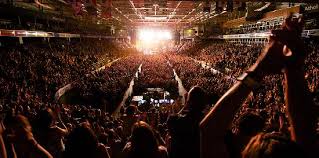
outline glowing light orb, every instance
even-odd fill
[[[142,41],[157,40],[171,40],[173,38],[171,32],[168,30],[152,29],[142,29],[138,30],[138,39]]]
[[[142,29],[139,29],[137,33],[137,42],[136,47],[145,54],[156,54],[157,52],[161,52],[161,50],[166,49],[168,44],[168,43],[172,42],[173,37],[171,32],[169,30],[157,29],[146,28]]]

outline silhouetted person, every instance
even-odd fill
[[[188,157],[195,158],[199,157],[200,153],[200,145],[199,124],[204,116],[203,110],[206,108],[206,95],[204,91],[199,87],[195,86],[189,92],[187,98],[186,104],[182,111],[176,116],[170,116],[168,123],[169,132],[171,137],[170,142],[169,154],[170,158],[177,158]]]
[[[97,142],[99,141],[98,140],[96,136],[88,124],[84,123],[83,123],[71,131],[67,139],[65,146],[65,151],[63,155],[64,158],[89,158],[87,157],[94,158],[108,158],[110,157],[106,147],[102,144]]]
[[[130,140],[126,145],[123,150],[123,158],[168,158],[168,156],[167,151],[165,147],[160,145],[159,144],[157,140],[151,127],[146,123],[142,121],[137,121],[134,125],[132,129],[132,132]]]

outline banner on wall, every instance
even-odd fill
[[[312,13],[319,12],[319,4],[314,4],[316,3],[312,4],[308,4],[304,6],[303,7],[304,11],[307,13]]]

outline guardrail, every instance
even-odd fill
[[[267,32],[256,33],[240,34],[225,35],[213,36],[208,37],[211,39],[243,39],[264,39],[268,38],[271,34],[271,32],[269,31]],[[314,29],[310,30],[304,30],[302,33],[302,37],[306,38],[315,37],[319,36],[319,29]]]
[[[257,33],[241,34],[225,35],[223,35],[223,39],[242,39],[249,38],[247,39],[252,38],[268,38],[271,34],[271,32],[264,32],[262,33]]]
[[[80,37],[87,38],[94,38],[113,39],[124,39],[129,37],[118,37],[110,36],[92,35],[75,34],[67,33],[59,33],[51,32],[39,31],[21,30],[12,30],[0,29],[0,36],[11,37],[47,37],[66,38],[82,38]]]

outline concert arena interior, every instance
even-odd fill
[[[123,0],[0,0],[0,158],[319,158],[319,2],[315,0]]]

